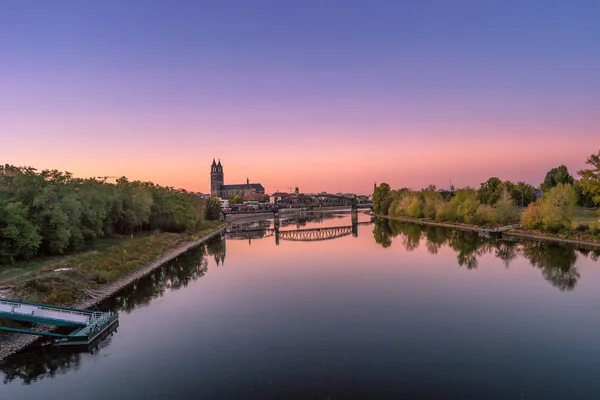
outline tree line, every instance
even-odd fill
[[[98,238],[113,234],[131,234],[135,232],[158,230],[169,232],[191,231],[203,225],[205,221],[220,218],[220,202],[216,199],[205,200],[186,190],[160,186],[150,182],[130,181],[125,177],[118,178],[115,183],[110,183],[104,178],[75,178],[71,173],[54,170],[44,170],[40,172],[30,167],[19,167],[8,165],[0,166],[0,264],[33,257],[40,254],[62,254],[67,251],[82,249]]]
[[[452,191],[441,191],[432,185],[417,191],[406,188],[392,190],[387,182],[374,187],[373,200],[375,214],[400,217],[424,218],[440,222],[452,222],[481,225],[505,225],[520,222],[526,228],[558,233],[573,229],[574,207],[594,207],[600,205],[600,152],[593,154],[586,161],[590,168],[578,171],[579,179],[575,179],[564,165],[551,169],[546,175],[544,180],[537,188],[525,182],[514,183],[493,177],[482,183],[478,189],[468,187]],[[596,234],[600,234],[600,228],[595,223],[590,227]],[[589,227],[575,227],[583,231]]]

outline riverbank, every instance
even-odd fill
[[[144,276],[185,252],[222,233],[226,228],[226,223],[215,223],[202,230],[192,237],[186,235],[160,234],[115,246],[103,251],[70,258],[67,263],[69,270],[64,271],[48,270],[35,271],[24,277],[19,277],[9,281],[4,290],[10,290],[11,298],[32,300],[53,304],[59,304],[76,308],[89,309]],[[39,338],[35,336],[9,334],[0,337],[0,360],[36,342]],[[112,265],[116,268],[107,271],[102,267]],[[84,262],[92,260],[97,262],[91,265]],[[120,269],[112,262],[121,262]],[[109,280],[101,283],[98,282],[99,278]],[[40,299],[38,292],[47,295]],[[54,327],[38,327],[45,330],[51,329]],[[59,300],[55,302],[46,301],[53,298]]]
[[[542,240],[585,246],[600,247],[600,241],[595,241],[567,238],[565,238],[539,232],[526,231],[521,229],[511,229],[502,233],[506,235],[525,238],[527,239]],[[441,223],[433,221],[406,217],[394,217],[379,215],[375,215],[376,217],[418,224],[444,227],[448,228],[479,232],[482,227],[475,225],[461,224]]]

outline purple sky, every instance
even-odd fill
[[[0,162],[70,171],[79,176],[123,176],[204,192],[209,191],[209,168],[213,157],[222,158],[227,183],[239,183],[250,177],[271,192],[299,185],[302,192],[345,191],[368,193],[375,181],[416,188],[434,184],[447,188],[450,178],[456,186],[477,185],[491,176],[540,184],[547,170],[564,163],[574,175],[600,144],[600,3],[593,1],[441,1],[303,1],[217,1],[171,2],[140,1],[87,3],[76,1],[4,2],[0,9]]]

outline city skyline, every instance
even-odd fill
[[[181,3],[175,8],[162,3],[133,2],[96,4],[64,2],[64,7],[38,2],[35,8],[17,2],[0,6],[0,129],[2,136],[0,163],[69,171],[78,176],[121,176],[204,193],[210,192],[209,166],[214,157],[222,159],[229,182],[261,182],[269,193],[298,186],[302,192],[371,192],[374,182],[419,189],[433,183],[440,188],[475,186],[491,177],[540,185],[549,169],[564,164],[574,176],[598,145],[600,92],[599,7],[593,1],[501,2],[368,2],[310,2],[283,4],[279,2]]]

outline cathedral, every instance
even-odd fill
[[[259,195],[265,195],[265,188],[259,183],[250,183],[249,178],[245,184],[238,184],[224,185],[224,178],[223,167],[221,164],[220,159],[217,164],[214,158],[211,167],[211,196],[215,196],[221,198],[231,198],[237,195],[248,198],[253,198]]]

